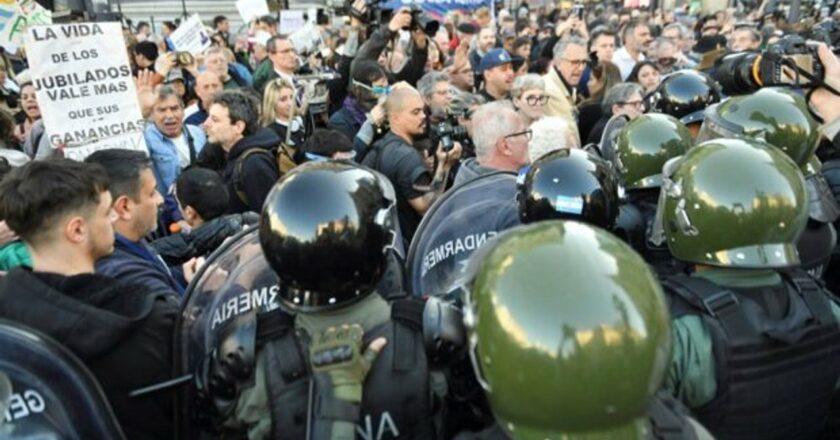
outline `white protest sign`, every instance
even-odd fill
[[[51,11],[44,8],[33,0],[0,0],[0,44],[12,52],[16,51],[18,47],[23,46],[26,32],[27,26],[51,24],[52,22]]]
[[[280,12],[279,32],[285,34],[291,34],[304,27],[305,23],[303,10],[284,10]]]
[[[266,0],[237,0],[235,5],[241,17],[246,24],[259,17],[270,14]]]
[[[135,86],[119,23],[76,23],[58,25],[29,27],[26,36],[26,48],[33,80],[39,105],[52,148],[62,148],[65,157],[80,160],[95,151],[110,148],[120,148],[147,151],[143,135],[144,122],[138,103]]]
[[[172,43],[177,51],[186,51],[196,55],[202,52],[211,46],[211,40],[209,34],[199,18],[198,14],[194,14],[187,20],[180,25],[169,37]]]

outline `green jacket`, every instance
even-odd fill
[[[697,408],[711,401],[716,395],[717,387],[711,334],[709,328],[699,316],[684,316],[672,321],[672,334],[673,338],[672,361],[668,374],[666,375],[664,387],[690,408]],[[725,287],[753,287],[777,285],[782,282],[781,276],[773,270],[744,270],[715,268],[709,271],[695,273],[691,276],[701,277]],[[836,319],[840,322],[840,307],[832,301],[832,310]]]

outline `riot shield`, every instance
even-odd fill
[[[469,256],[487,241],[503,230],[519,224],[518,211],[516,201],[516,174],[501,171],[484,175],[453,188],[434,204],[424,216],[410,245],[407,260],[407,286],[413,296],[448,294],[453,283],[464,268]]]
[[[629,119],[626,115],[618,114],[609,119],[603,131],[599,148],[600,150],[600,156],[612,164],[615,164],[616,154],[616,150],[615,143],[619,134],[629,121]]]
[[[10,390],[0,393],[8,395],[0,407],[5,407],[5,411],[0,413],[0,439],[20,439],[105,440],[125,438],[105,395],[94,377],[75,355],[55,341],[39,332],[7,320],[0,320],[0,375],[8,379],[2,387],[10,386]]]

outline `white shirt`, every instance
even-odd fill
[[[639,59],[633,59],[625,47],[623,47],[614,52],[612,59],[612,62],[619,68],[623,82],[626,81],[637,62],[644,60],[645,58],[644,54],[639,53]]]
[[[180,167],[183,169],[190,165],[190,157],[189,146],[186,138],[183,134],[175,138],[169,138],[175,145],[179,157]]]

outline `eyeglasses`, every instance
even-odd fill
[[[660,58],[657,60],[657,64],[667,67],[675,64],[677,60],[673,57],[663,57],[665,58]]]
[[[531,129],[526,129],[526,130],[519,132],[514,133],[504,136],[503,139],[506,139],[524,135],[529,142],[532,138],[533,133]]]
[[[585,65],[589,60],[587,59],[582,59],[574,60],[563,58],[562,60],[568,63],[573,65],[575,67],[581,67]]]
[[[641,108],[643,107],[643,103],[642,99],[637,101],[636,101],[619,102],[619,104],[623,106],[628,105],[637,108]]]
[[[533,106],[540,105],[540,106],[545,105],[548,101],[550,97],[547,95],[538,96],[536,95],[531,95],[533,96],[528,96],[525,100],[529,105]]]

